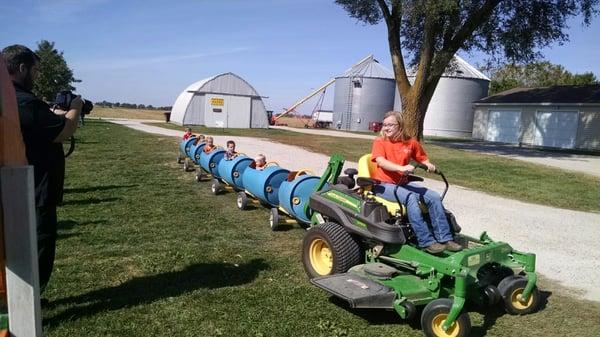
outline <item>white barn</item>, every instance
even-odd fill
[[[180,125],[203,125],[209,127],[234,128],[268,128],[268,116],[262,98],[252,86],[238,75],[229,72],[210,77],[191,84],[179,95],[174,104],[171,113],[171,121]]]

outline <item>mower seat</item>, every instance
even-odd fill
[[[371,154],[365,154],[359,159],[358,164],[358,172],[357,177],[364,177],[369,178],[373,177],[375,172],[377,168],[377,164],[371,161]],[[406,209],[404,205],[391,201],[385,199],[374,195],[374,199],[384,205],[392,216],[396,215],[398,211],[401,215],[406,215]],[[372,189],[366,188],[364,192],[366,194]]]

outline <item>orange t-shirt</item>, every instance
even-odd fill
[[[428,160],[428,158],[420,143],[416,140],[412,138],[406,141],[397,141],[385,140],[379,137],[374,140],[372,150],[371,159],[374,163],[377,157],[381,157],[400,165],[407,165],[413,159],[418,162],[422,162]],[[406,183],[404,178],[402,172],[396,172],[388,171],[378,166],[373,178],[377,179],[383,182],[394,183],[401,182],[402,184]]]

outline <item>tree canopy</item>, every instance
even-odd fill
[[[67,64],[62,51],[55,50],[54,43],[46,40],[38,41],[36,53],[40,58],[38,68],[39,74],[35,82],[33,91],[38,97],[42,97],[44,100],[51,101],[55,99],[57,93],[63,90],[75,90],[71,83],[81,82],[73,77],[73,73]]]
[[[350,16],[368,24],[376,24],[384,20],[388,29],[388,41],[396,82],[401,98],[407,131],[411,136],[421,138],[425,113],[438,82],[447,67],[452,65],[453,57],[459,49],[467,52],[481,51],[496,59],[506,59],[516,62],[530,62],[540,57],[539,49],[557,42],[561,44],[568,41],[567,18],[580,15],[586,26],[596,14],[599,0],[472,0],[468,1],[448,0],[336,0],[335,2],[344,8]],[[414,82],[408,80],[407,69],[413,69],[415,74]]]
[[[587,72],[580,74],[570,72],[560,65],[554,64],[546,61],[523,64],[508,64],[496,69],[491,69],[490,95],[507,90],[519,87],[525,87],[529,88],[536,87],[544,87],[558,85],[580,85],[599,84],[598,80],[592,72]]]

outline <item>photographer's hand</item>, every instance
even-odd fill
[[[83,105],[83,101],[80,96],[76,96],[72,101],[70,105],[70,110],[64,115],[66,120],[65,126],[58,136],[54,140],[55,143],[60,143],[66,140],[74,134],[77,129],[78,122],[80,117],[81,111]]]
[[[79,110],[80,113],[83,106],[83,101],[80,95],[78,95],[72,100],[70,106],[70,110]]]

